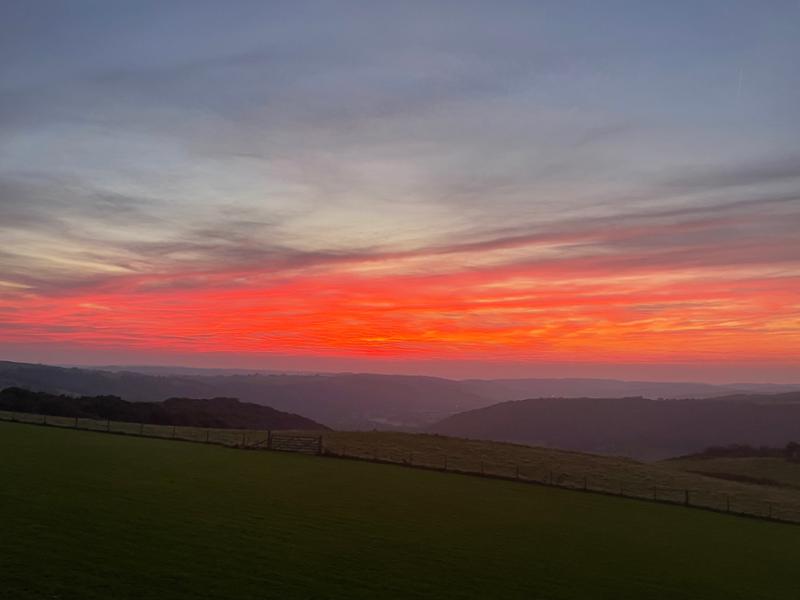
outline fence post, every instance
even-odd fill
[[[206,429],[205,442],[208,443],[209,441],[210,434],[210,430],[208,429]]]
[[[74,421],[74,428],[78,429],[78,416],[75,416]]]
[[[111,418],[107,419],[107,426],[106,430],[109,431],[110,431],[110,419]]]
[[[772,507],[772,503],[770,502],[768,502],[768,518],[771,519],[772,519],[773,515]]]
[[[586,491],[588,490],[588,477],[586,476],[584,476],[583,486],[583,490]]]
[[[246,447],[246,432],[243,432],[242,435],[242,447]]]
[[[689,490],[687,489],[685,489],[685,497],[684,502],[685,506],[689,506],[690,505],[690,501]]]
[[[139,435],[142,436],[144,435],[144,422],[140,423],[140,431]]]
[[[176,427],[174,424],[172,427],[171,437],[174,439],[176,435]]]
[[[485,474],[484,467],[484,462],[485,461],[481,460],[480,465],[480,471],[481,475],[483,475]]]
[[[47,425],[47,415],[43,415],[43,424],[46,425]]]
[[[270,450],[272,449],[272,431],[268,429],[267,434],[267,449]]]
[[[323,441],[323,436],[321,435],[319,436],[318,437],[318,454],[320,455],[324,454]]]
[[[551,470],[549,470],[549,484],[552,485],[553,485],[553,471]]]

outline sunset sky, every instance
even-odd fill
[[[431,373],[452,376],[608,376],[638,378],[800,382],[800,2],[720,2],[2,2],[0,18],[0,359],[83,364],[172,364],[258,368]]]

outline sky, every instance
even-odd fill
[[[450,376],[594,376],[721,381],[800,382],[800,1],[589,2],[150,2],[5,2],[0,12],[0,359],[82,364],[145,364],[426,373]]]

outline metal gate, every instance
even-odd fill
[[[322,436],[318,435],[288,433],[273,431],[269,433],[268,448],[272,450],[313,454],[322,454]]]

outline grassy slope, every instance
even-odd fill
[[[711,458],[692,458],[663,461],[663,466],[688,472],[711,473],[722,476],[743,477],[755,479],[768,480],[774,484],[800,490],[800,462],[791,462],[783,458],[761,457],[713,457]]]
[[[22,600],[30,598],[134,598],[167,600],[175,598],[500,598],[594,599],[687,598],[796,598],[797,527],[590,494],[388,466],[278,453],[246,452],[211,446],[0,423],[0,577],[6,597]]]
[[[748,482],[726,480],[691,472],[703,469],[683,468],[680,461],[663,461],[659,463],[643,463],[632,459],[481,440],[470,440],[437,435],[393,432],[316,432],[302,432],[314,436],[322,435],[327,450],[342,455],[385,460],[442,468],[446,457],[448,469],[515,477],[518,466],[521,479],[548,482],[552,472],[553,482],[565,487],[582,488],[585,480],[590,489],[618,494],[622,488],[626,496],[652,498],[656,486],[658,499],[684,503],[684,490],[690,490],[692,504],[726,511],[729,503],[731,511],[800,522],[800,487],[771,487]],[[191,427],[175,427],[174,434],[177,438],[192,441],[209,441],[233,446],[246,445],[263,447],[267,440],[267,432],[262,430],[206,429]],[[174,430],[171,426],[146,425],[140,430],[140,424],[111,421],[110,426],[112,432],[171,438]],[[107,422],[81,418],[80,427],[106,431]],[[48,423],[69,427],[73,426],[74,418],[48,417]],[[35,423],[42,423],[43,416],[17,413],[16,418]],[[9,419],[12,413],[0,411],[0,418]]]
[[[652,497],[654,485],[659,487],[658,498],[682,502],[684,489],[690,489],[693,504],[724,509],[730,496],[732,510],[762,515],[767,514],[769,502],[775,516],[792,520],[800,520],[800,489],[777,488],[718,479],[689,472],[670,461],[658,463],[644,463],[628,458],[597,455],[522,445],[433,435],[383,432],[324,432],[323,437],[327,449],[342,454],[382,458],[398,462],[413,460],[415,464],[442,466],[447,455],[449,468],[480,472],[482,462],[485,472],[513,476],[519,464],[521,477],[547,482],[552,470],[554,480],[566,486],[582,487],[585,476],[591,489],[618,493],[621,484],[627,496]],[[796,472],[800,477],[800,465],[794,465]]]

